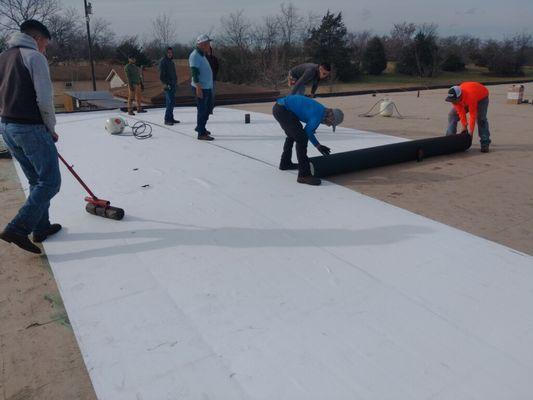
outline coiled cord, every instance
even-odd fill
[[[137,139],[142,140],[147,139],[152,137],[152,126],[148,123],[144,121],[138,121],[131,125],[130,126],[132,130],[133,134],[133,136]]]

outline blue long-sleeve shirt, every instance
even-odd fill
[[[326,109],[322,104],[312,99],[302,95],[290,95],[277,100],[277,103],[283,106],[297,116],[300,121],[306,123],[304,130],[313,145],[317,146],[319,143],[315,135],[316,130],[322,122]]]

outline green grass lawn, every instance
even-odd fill
[[[487,68],[478,67],[469,65],[465,71],[459,72],[441,72],[437,76],[430,78],[422,78],[390,72],[386,72],[379,76],[367,75],[362,75],[357,81],[346,83],[334,83],[330,84],[326,83],[320,86],[318,93],[381,89],[414,86],[451,85],[467,81],[490,82],[501,82],[517,79],[515,80],[533,79],[533,66],[524,67],[525,76],[509,77],[500,77],[489,75]]]

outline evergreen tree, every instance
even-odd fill
[[[342,13],[335,15],[328,10],[326,15],[322,19],[320,26],[310,29],[310,37],[306,42],[306,52],[309,58],[316,62],[329,62],[336,72],[338,78],[343,81],[348,81],[353,79],[359,74],[359,68],[357,63],[353,62],[350,57],[351,52],[347,44],[347,30],[342,18]]]
[[[423,30],[419,30],[412,42],[407,45],[401,50],[396,67],[396,72],[412,75],[417,75],[421,77],[431,77],[437,72],[439,62],[438,47],[436,41],[436,35],[432,32],[424,32]]]
[[[380,38],[376,36],[369,41],[365,50],[363,54],[362,61],[363,69],[368,73],[372,75],[379,75],[386,69],[387,65],[387,61],[385,53],[385,49],[383,43]]]
[[[142,48],[138,43],[137,37],[133,36],[125,39],[117,46],[116,51],[115,57],[118,62],[125,65],[128,61],[128,57],[132,55],[136,58],[136,65],[141,66],[151,66],[152,63],[148,57],[147,57]]]

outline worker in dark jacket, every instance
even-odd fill
[[[214,106],[215,108],[215,83],[217,79],[217,75],[219,70],[219,63],[218,59],[214,54],[214,52],[210,42],[209,50],[207,52],[206,57],[211,67],[213,78],[213,85],[212,92],[211,105],[210,114],[213,114]]]
[[[44,54],[51,38],[50,31],[41,23],[34,20],[27,20],[20,27],[20,33],[13,34],[9,41],[9,49],[0,54],[0,112],[1,118],[0,131],[7,147],[19,164],[29,183],[29,195],[18,213],[8,224],[0,236],[5,241],[14,244],[27,251],[39,254],[42,250],[29,240],[28,235],[33,232],[33,242],[38,243],[44,241],[47,237],[56,233],[61,229],[61,224],[51,224],[49,218],[49,208],[51,199],[59,192],[61,181],[57,151],[55,143],[59,138],[55,130],[56,123],[53,96],[53,91],[48,64]]]
[[[297,94],[304,95],[305,93],[306,85],[311,84],[311,97],[314,97],[320,81],[327,78],[330,74],[331,68],[330,64],[326,63],[317,64],[311,63],[305,63],[294,67],[289,71],[288,82],[289,87],[291,87],[291,94]]]
[[[164,87],[166,107],[166,109],[164,121],[165,125],[173,125],[181,121],[174,119],[173,111],[175,106],[175,97],[177,85],[177,79],[176,68],[173,59],[174,56],[172,47],[168,47],[165,56],[160,60],[159,67],[159,74],[160,80]]]
[[[343,112],[339,109],[330,109],[325,107],[317,101],[302,95],[291,95],[277,100],[273,108],[273,114],[275,118],[279,123],[287,136],[282,153],[279,169],[283,170],[298,169],[298,175],[297,182],[312,185],[321,185],[321,179],[312,176],[307,153],[307,145],[309,140],[313,144],[322,155],[326,156],[330,154],[330,148],[319,143],[314,133],[321,123],[332,126],[334,131],[336,126],[342,123],[344,116]],[[291,162],[293,143],[296,142],[296,150],[298,165]],[[307,123],[304,128],[301,122]]]

